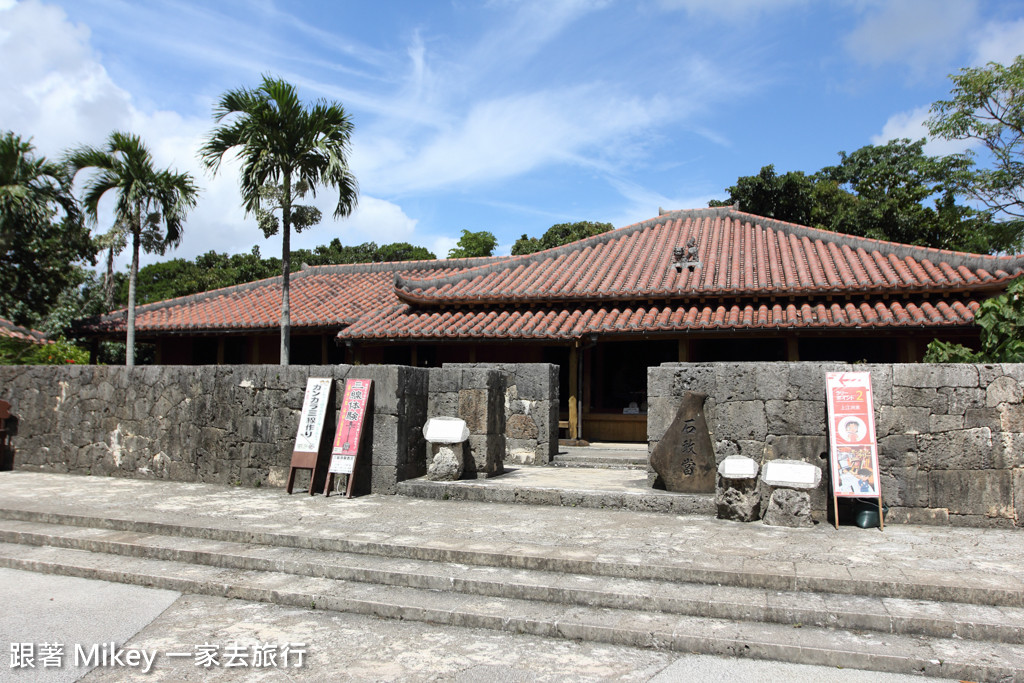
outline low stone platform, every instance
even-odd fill
[[[152,586],[200,596],[231,597],[301,608],[363,614],[381,618],[679,652],[695,652],[999,683],[1024,680],[1024,538],[1021,531],[895,525],[882,531],[818,524],[806,530],[729,522],[702,515],[667,515],[633,511],[431,500],[379,495],[358,497],[289,495],[278,489],[20,472],[0,473],[0,567]]]
[[[485,479],[450,481],[432,481],[422,478],[398,483],[399,495],[438,500],[452,500],[625,510],[674,514],[699,514],[713,516],[715,512],[714,494],[698,495],[673,493],[651,489],[648,484],[646,473],[627,469],[536,467],[507,468],[505,474]]]

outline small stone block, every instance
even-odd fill
[[[718,472],[721,477],[728,479],[743,479],[756,478],[758,474],[759,466],[757,462],[751,458],[743,456],[735,456],[727,456],[719,465]]]
[[[431,443],[430,448],[431,457],[428,466],[426,478],[433,481],[455,481],[461,478],[464,472],[464,453],[465,445],[461,443],[450,444],[446,443]]]
[[[766,485],[774,487],[782,487],[798,489],[812,489],[817,488],[821,481],[822,473],[820,468],[809,463],[793,460],[773,460],[764,465],[761,478]]]
[[[431,443],[461,443],[469,439],[469,431],[465,421],[459,418],[445,417],[434,417],[429,419],[423,429],[423,433],[426,440]]]

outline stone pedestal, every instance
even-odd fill
[[[805,528],[813,527],[814,521],[811,515],[811,505],[810,492],[819,486],[822,474],[820,468],[802,461],[790,460],[776,460],[765,464],[761,478],[762,483],[772,490],[765,510],[763,520],[766,525]]]
[[[715,489],[715,457],[703,409],[706,394],[693,392],[685,392],[680,406],[675,417],[662,438],[651,453],[650,464],[657,474],[657,480],[664,484],[666,491],[690,493],[712,493]]]
[[[428,444],[428,463],[426,479],[436,481],[454,481],[461,478],[465,470],[465,443],[469,437],[469,431],[465,421],[458,418],[436,417],[428,420],[423,429],[424,436]]]
[[[465,443],[450,444],[446,443],[430,443],[429,448],[429,457],[426,478],[433,481],[456,481],[462,477],[465,467]]]
[[[750,522],[760,519],[761,500],[758,476],[759,465],[753,459],[742,456],[729,456],[719,464],[716,491],[717,518],[722,519]]]

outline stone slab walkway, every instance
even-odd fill
[[[352,499],[284,493],[281,489],[255,489],[205,484],[66,475],[17,471],[0,473],[0,513],[20,510],[249,531],[488,552],[502,551],[531,557],[608,562],[636,562],[686,570],[713,569],[790,575],[801,579],[854,580],[914,584],[953,591],[976,589],[1006,591],[1008,595],[1024,596],[1024,532],[1016,530],[889,525],[884,531],[818,524],[812,529],[792,529],[728,522],[697,515],[671,515],[629,511],[435,500],[373,495]]]

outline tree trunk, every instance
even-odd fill
[[[283,177],[282,208],[282,302],[280,326],[281,334],[280,365],[289,365],[290,356],[290,236],[291,215],[290,173],[286,172]]]
[[[139,264],[141,222],[141,207],[137,213],[139,219],[132,232],[132,259],[129,276],[126,347],[126,366],[135,366],[135,323],[136,287]]]
[[[114,248],[112,245],[108,250],[106,264],[106,272],[104,280],[105,309],[108,313],[114,309],[114,274],[113,269],[114,255]]]

